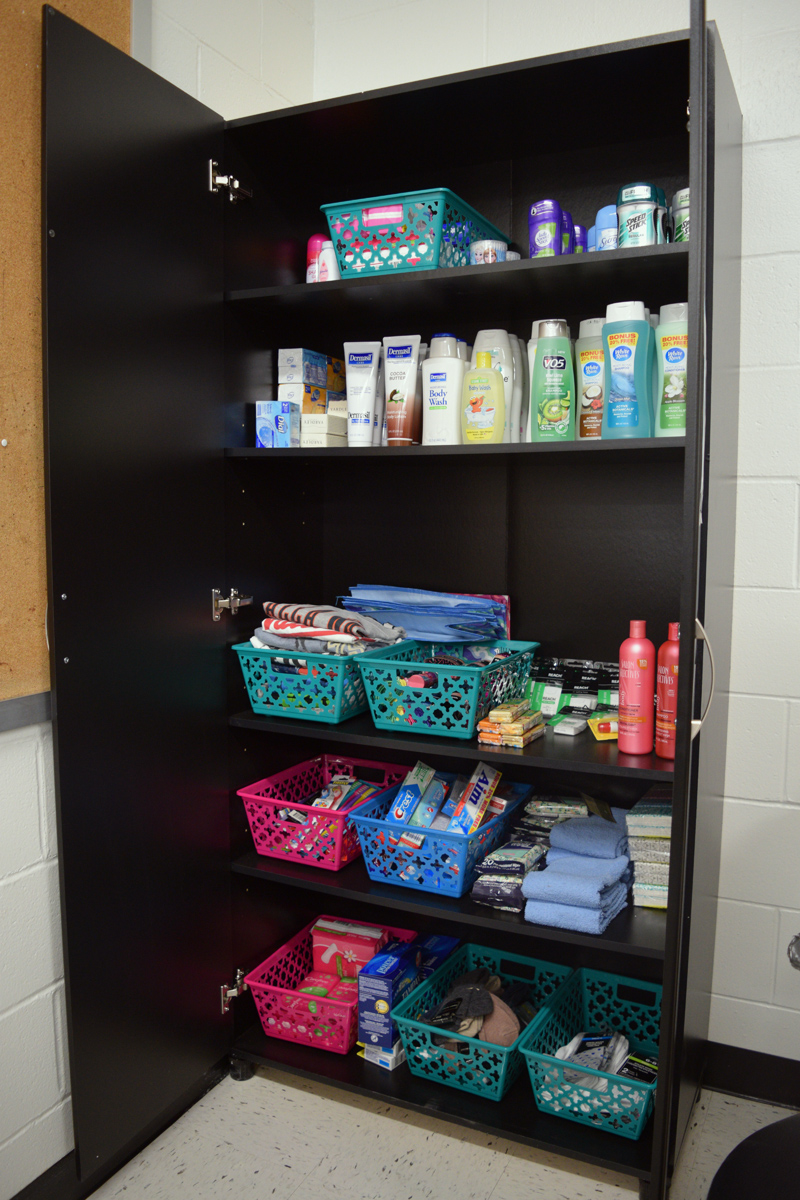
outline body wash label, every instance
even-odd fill
[[[677,430],[684,433],[686,425],[686,405],[687,383],[686,366],[688,342],[688,334],[669,335],[660,338],[664,383],[659,405],[659,427],[663,430]]]
[[[607,339],[610,359],[610,373],[608,402],[609,406],[608,423],[609,427],[637,427],[639,423],[639,406],[634,379],[635,359],[639,334],[635,332],[623,332],[608,335]]]

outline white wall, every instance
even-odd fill
[[[7,1200],[73,1147],[65,1050],[64,993],[58,891],[51,732],[49,723],[0,734],[0,935],[2,939],[2,970],[0,974],[0,1200]]]

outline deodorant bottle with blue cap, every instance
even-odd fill
[[[603,334],[606,388],[606,401],[603,412],[602,438],[609,439],[651,437],[653,432],[652,409],[652,374],[653,354],[651,325],[646,317],[644,304],[641,300],[608,304]]]
[[[617,249],[618,245],[618,222],[616,205],[612,204],[600,209],[597,213],[595,227],[596,234],[595,245],[596,251],[603,251]]]

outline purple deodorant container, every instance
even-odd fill
[[[574,253],[584,253],[588,252],[587,243],[587,231],[585,227],[576,224],[574,227]]]
[[[562,214],[559,203],[553,200],[542,200],[533,204],[529,211],[529,237],[530,257],[553,256],[562,254],[562,240],[561,236]]]
[[[570,213],[566,210],[562,210],[562,221],[561,225],[562,241],[562,254],[573,254],[575,249],[574,230],[574,224]]]

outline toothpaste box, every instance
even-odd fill
[[[391,1050],[373,1046],[365,1046],[363,1050],[359,1051],[359,1055],[367,1061],[384,1069],[391,1071],[406,1061],[406,1053],[401,1040],[397,1040]]]
[[[294,384],[305,383],[315,385],[323,389],[327,389],[328,372],[326,355],[303,348],[284,349],[278,349],[278,384]]]
[[[449,832],[471,834],[480,824],[490,800],[500,781],[501,773],[483,763],[479,763],[457,806],[448,828]]]
[[[387,942],[387,934],[382,928],[369,926],[354,922],[341,921],[323,917],[316,922],[312,930],[313,970],[328,973],[335,973],[341,978],[355,978],[366,963],[370,961]]]
[[[327,367],[327,377],[326,386],[331,391],[341,393],[345,392],[346,384],[346,377],[344,361],[327,355],[326,361]]]
[[[428,935],[417,940],[414,945],[421,951],[421,959],[419,969],[419,983],[424,982],[454,951],[460,944],[460,938],[442,935]]]
[[[300,405],[282,401],[256,401],[256,448],[300,448]]]
[[[406,996],[417,983],[420,958],[420,951],[416,943],[391,942],[369,962],[363,967],[358,976],[358,1039],[367,1047],[379,1047],[390,1052],[398,1037],[397,1030],[391,1019],[392,1008]]]
[[[303,415],[310,414],[326,414],[328,392],[323,388],[303,383],[295,384],[279,384],[278,389],[278,400],[299,404]]]
[[[439,812],[449,790],[449,785],[441,776],[435,775],[408,820],[408,825],[423,828],[429,827]]]
[[[347,437],[347,418],[343,416],[318,413],[303,414],[301,418],[301,434],[310,433],[333,435],[340,437]]]
[[[433,779],[435,774],[434,769],[419,761],[408,774],[405,780],[399,789],[387,815],[386,820],[391,822],[405,824],[419,803],[425,791]]]

